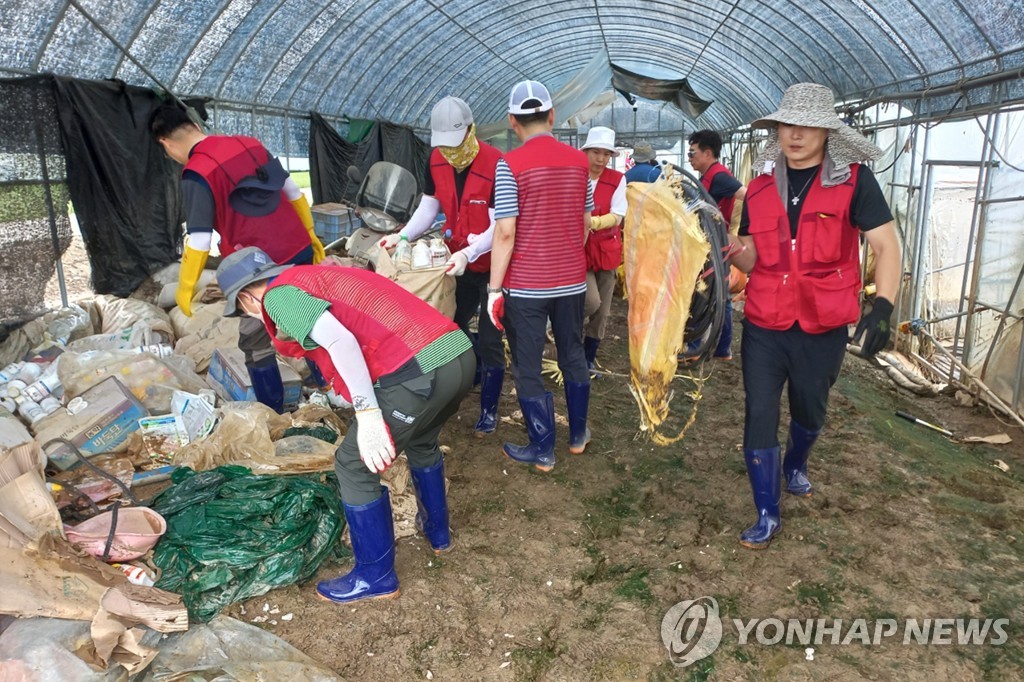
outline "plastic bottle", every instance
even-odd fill
[[[142,345],[135,348],[133,350],[138,353],[149,353],[159,358],[171,357],[173,354],[173,349],[170,345],[164,344],[154,344],[150,345]]]
[[[412,248],[408,240],[403,238],[401,239],[396,247],[393,260],[396,270],[401,271],[412,269]]]
[[[448,259],[448,253],[443,240],[439,238],[431,239],[430,245],[431,255],[431,263],[432,267],[444,266]]]
[[[17,375],[21,369],[23,363],[12,363],[0,370],[0,384],[5,384],[16,378]]]
[[[5,410],[13,415],[17,411],[17,406],[16,402],[12,399],[5,396],[0,396],[0,409]]]
[[[25,390],[25,395],[38,403],[48,396],[56,392],[61,388],[61,384],[56,367],[56,363],[52,363],[35,382],[29,384]]]
[[[110,566],[120,569],[127,577],[129,582],[136,585],[153,587],[155,583],[153,579],[143,568],[129,564],[124,564],[114,563]]]
[[[31,426],[46,416],[46,412],[41,407],[38,403],[27,399],[20,402],[17,409],[20,416]]]
[[[39,365],[33,362],[26,362],[18,372],[17,378],[26,383],[26,385],[34,383],[43,374],[43,368]]]
[[[22,398],[24,392],[27,387],[25,383],[19,379],[12,379],[6,386],[7,390],[5,395],[16,400]]]
[[[426,241],[421,240],[416,243],[412,250],[412,270],[423,269],[431,267],[432,259],[430,247]]]
[[[39,403],[40,407],[44,412],[47,417],[63,407],[60,401],[52,396],[47,396]]]

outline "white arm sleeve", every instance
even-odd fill
[[[212,237],[212,231],[199,231],[197,232],[189,233],[187,239],[187,245],[191,248],[198,251],[209,251],[211,247]]]
[[[427,195],[423,195],[417,208],[409,220],[400,232],[400,234],[405,236],[408,241],[413,241],[428,230],[432,225],[440,210],[440,203],[435,197]]]
[[[319,316],[311,329],[309,337],[327,351],[336,369],[350,392],[351,401],[357,412],[377,408],[378,404],[373,388],[373,383],[359,344],[353,334],[327,310]]]
[[[286,179],[282,190],[289,201],[294,201],[303,195],[301,190],[292,178],[289,175]]]
[[[490,223],[488,227],[484,232],[477,235],[470,235],[476,239],[470,240],[470,244],[462,250],[466,255],[470,263],[474,262],[481,256],[490,252],[492,248],[493,235],[495,224],[495,208],[489,208]]]
[[[626,187],[626,182],[624,176],[620,181],[613,194],[611,201],[611,213],[624,217],[627,212]]]

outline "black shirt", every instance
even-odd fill
[[[713,178],[708,192],[716,203],[729,198],[733,197],[742,185],[736,178],[727,173],[720,172]]]
[[[863,232],[872,230],[893,220],[893,216],[875,176],[866,166],[860,166],[850,205],[850,222]],[[800,212],[804,200],[809,190],[807,186],[813,179],[821,165],[803,169],[786,168],[788,179],[790,197],[799,197],[795,206],[792,201],[786,201],[792,238],[796,238]],[[740,236],[749,236],[749,219],[747,203],[744,203],[739,230]],[[763,191],[773,191],[771,188]]]

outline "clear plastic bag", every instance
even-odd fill
[[[149,353],[138,353],[130,351],[91,351],[83,353],[66,352],[59,360],[58,373],[65,390],[66,401],[79,395],[109,376],[115,376],[154,414],[165,414],[170,412],[173,393],[178,390],[196,393],[209,386],[195,373],[191,360],[182,356],[159,358]]]

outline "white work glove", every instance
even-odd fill
[[[401,239],[401,232],[397,232],[385,236],[379,243],[379,246],[384,249],[389,250],[393,249],[398,244]]]
[[[488,293],[487,308],[488,315],[492,323],[498,331],[505,331],[500,319],[504,316],[504,298],[503,293]]]
[[[468,256],[460,250],[452,254],[446,264],[446,273],[448,276],[455,277],[461,276],[465,271],[469,262]]]
[[[356,417],[358,425],[357,434],[357,443],[362,461],[371,472],[379,474],[385,471],[393,462],[396,457],[395,447],[388,427],[379,408],[356,412]]]

